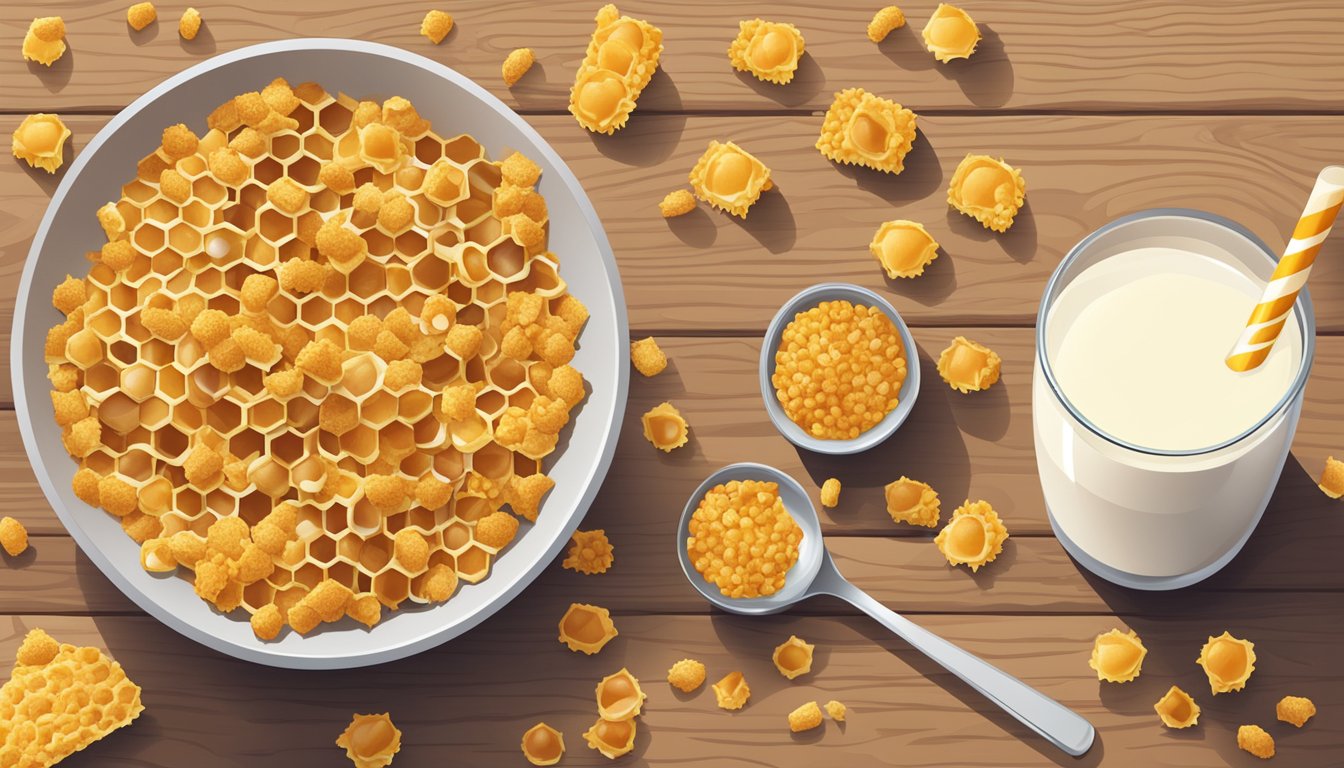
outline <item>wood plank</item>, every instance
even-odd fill
[[[1064,254],[1083,236],[1117,216],[1152,207],[1198,207],[1240,222],[1278,250],[1318,168],[1344,155],[1344,136],[1330,117],[999,117],[991,130],[980,118],[938,117],[920,121],[922,132],[904,173],[895,178],[833,164],[812,150],[819,119],[798,117],[654,118],[612,140],[595,142],[561,116],[531,118],[584,182],[610,237],[620,268],[634,331],[760,334],[781,303],[806,286],[826,279],[851,281],[883,292],[913,325],[1033,325],[1045,282]],[[780,190],[766,195],[745,222],[705,208],[665,222],[655,208],[665,192],[685,185],[687,172],[710,139],[735,139],[772,166]],[[957,162],[968,152],[993,152],[1024,169],[1029,203],[1012,230],[998,237],[946,206],[946,186]],[[18,274],[56,179],[16,162],[0,164],[0,319],[12,315]],[[879,223],[896,217],[925,222],[944,250],[919,280],[887,281],[866,246]],[[1321,330],[1344,332],[1344,258],[1321,258],[1311,280]],[[76,152],[102,124],[103,117],[72,118]],[[12,129],[18,117],[0,115],[0,136]]]
[[[1335,766],[1342,732],[1336,713],[1344,704],[1344,662],[1334,650],[1344,622],[1335,611],[1309,615],[1272,599],[1253,602],[1217,620],[1147,619],[1134,617],[938,616],[919,621],[1080,712],[1098,727],[1099,742],[1079,761],[1061,755],[866,618],[826,619],[796,617],[671,616],[616,617],[621,634],[595,658],[572,654],[555,642],[553,616],[535,614],[524,597],[471,634],[412,659],[343,673],[291,672],[250,665],[209,652],[148,619],[10,616],[0,620],[0,655],[10,657],[27,628],[41,625],[63,641],[107,647],[145,691],[143,719],[69,761],[71,765],[224,766],[245,758],[249,766],[287,766],[341,756],[331,743],[354,712],[389,712],[405,733],[399,763],[487,765],[516,763],[520,732],[541,719],[567,734],[566,765],[606,765],[608,761],[585,748],[580,733],[594,720],[593,684],[624,665],[642,679],[647,695],[631,764],[798,766],[883,763],[898,753],[903,766],[992,764],[998,766],[1081,765],[1214,766],[1251,764],[1235,747],[1236,727],[1259,722],[1277,738],[1280,760],[1295,766]],[[1211,697],[1200,669],[1191,662],[1205,638],[1225,628],[1256,642],[1257,668],[1245,692]],[[1093,636],[1116,626],[1138,630],[1149,650],[1142,678],[1125,685],[1098,683],[1086,662]],[[731,714],[716,708],[708,687],[689,695],[674,694],[662,680],[666,667],[683,656],[705,661],[712,681],[734,668],[744,671],[754,694],[745,709]],[[1198,727],[1182,733],[1162,729],[1150,707],[1174,682],[1193,694],[1204,709]],[[813,673],[791,683],[778,676],[769,662],[770,649],[793,632],[819,645]],[[785,714],[801,703],[836,698],[850,706],[848,722],[793,737],[785,728]],[[1273,721],[1273,703],[1286,694],[1312,697],[1322,713],[1301,731]]]
[[[781,1],[769,5],[768,17],[797,24],[805,35],[808,51],[791,86],[768,85],[732,70],[724,54],[740,19],[762,14],[761,5],[694,0],[675,4],[631,0],[620,4],[622,10],[650,20],[664,31],[663,72],[640,99],[641,111],[824,109],[834,89],[855,85],[896,91],[901,101],[920,108],[1129,110],[1254,109],[1341,109],[1344,56],[1333,42],[1344,33],[1344,16],[1336,6],[1303,0],[1247,2],[1228,14],[1225,4],[1204,0],[1174,6],[1155,0],[1098,0],[1062,13],[1056,4],[1031,0],[968,4],[985,37],[970,60],[941,65],[924,48],[919,34],[933,6],[909,7],[910,23],[879,46],[868,42],[864,32],[874,6]],[[125,25],[125,1],[48,0],[40,12],[65,16],[71,50],[50,70],[20,60],[17,46],[35,10],[11,3],[0,14],[0,25],[14,54],[0,63],[0,81],[7,82],[7,110],[119,109],[159,80],[211,55],[258,42],[304,36],[352,37],[400,46],[459,69],[517,108],[563,110],[599,4],[594,0],[566,0],[538,5],[524,2],[457,2],[449,5],[458,26],[439,48],[417,35],[424,4],[389,7],[352,0],[335,0],[314,11],[303,5],[244,0],[202,8],[205,23],[197,40],[187,43],[176,36],[177,6],[163,6],[159,23],[138,34]],[[510,49],[530,45],[538,55],[538,67],[511,91],[500,82],[500,64]]]

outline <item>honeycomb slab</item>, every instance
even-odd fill
[[[739,22],[739,34],[730,45],[728,52],[729,60],[735,69],[749,73],[762,81],[783,85],[792,81],[804,51],[805,43],[803,36],[796,26],[786,23],[767,21],[758,18]]]
[[[596,27],[576,75],[570,98],[569,109],[581,126],[595,133],[611,134],[625,126],[641,94],[657,69],[662,49],[662,30],[645,21],[621,15],[615,5],[607,4],[600,9],[595,19]]]
[[[816,147],[826,157],[837,162],[864,166],[895,175],[904,171],[904,161],[917,135],[917,114],[893,101],[879,97],[859,87],[838,91],[824,118]]]

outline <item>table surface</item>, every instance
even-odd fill
[[[657,335],[672,364],[656,379],[635,378],[615,463],[583,527],[606,529],[617,551],[611,572],[590,578],[551,565],[521,597],[468,635],[411,659],[353,672],[293,672],[253,666],[201,648],[139,612],[79,553],[42,497],[19,441],[7,375],[0,378],[0,506],[34,534],[31,552],[0,567],[0,658],[9,659],[26,629],[40,625],[62,640],[106,647],[143,687],[147,710],[136,723],[68,761],[71,766],[305,766],[343,763],[333,741],[353,711],[390,711],[406,737],[396,765],[521,765],[519,734],[540,719],[566,732],[566,765],[606,764],[580,737],[593,718],[593,684],[626,664],[650,694],[629,765],[1077,765],[1216,766],[1254,764],[1234,743],[1238,725],[1259,722],[1277,736],[1281,765],[1338,765],[1344,755],[1344,601],[1344,510],[1314,487],[1326,454],[1344,450],[1344,258],[1337,243],[1311,279],[1321,338],[1294,447],[1262,525],[1236,561],[1205,583],[1176,593],[1142,594],[1114,587],[1080,571],[1051,536],[1036,475],[1029,416],[1034,313],[1046,278],[1074,241],[1115,216],[1162,205],[1204,209],[1241,222],[1278,249],[1317,169],[1344,156],[1344,5],[1313,0],[1218,2],[967,0],[985,36],[972,60],[937,65],[918,39],[933,0],[904,6],[913,23],[874,46],[863,34],[876,2],[626,2],[620,8],[664,29],[666,52],[628,127],[613,137],[588,135],[564,110],[598,2],[451,2],[457,28],[436,48],[417,34],[424,3],[197,1],[206,23],[195,42],[180,41],[174,25],[183,4],[161,3],[159,24],[136,34],[124,23],[125,2],[45,2],[0,7],[0,132],[7,135],[27,111],[60,112],[72,129],[75,155],[108,117],[162,78],[219,51],[291,36],[353,37],[403,46],[465,72],[527,116],[583,180],[612,241],[624,282],[634,335]],[[755,619],[712,612],[683,579],[668,548],[683,500],[712,468],[745,459],[781,466],[812,491],[832,474],[844,481],[842,504],[822,517],[839,569],[879,599],[1074,708],[1098,726],[1097,743],[1083,759],[1066,758],[870,621],[837,602],[817,601],[783,615]],[[853,460],[800,454],[769,426],[756,385],[756,363],[763,326],[784,298],[821,279],[851,280],[886,294],[912,325],[927,386],[909,422],[885,445]],[[949,504],[966,497],[990,499],[1013,533],[997,562],[975,575],[942,562],[928,532],[893,526],[883,509],[881,485],[903,474],[929,481]],[[920,136],[900,177],[834,166],[811,147],[833,91],[854,85],[896,99],[919,113]],[[771,167],[778,186],[742,222],[704,208],[666,222],[655,209],[712,139],[739,141]],[[946,207],[944,189],[957,160],[969,151],[1001,155],[1025,172],[1029,201],[1009,234],[995,235]],[[14,161],[0,163],[0,315],[12,316],[15,286],[34,231],[58,179]],[[761,14],[801,27],[808,52],[792,85],[766,85],[730,68],[724,52],[739,19]],[[917,281],[886,282],[865,248],[876,225],[894,217],[926,222],[945,254]],[[969,397],[941,386],[930,359],[958,333],[990,345],[1005,359],[1001,384]],[[1227,630],[1256,642],[1257,670],[1245,692],[1212,698],[1195,659],[1206,636]],[[676,696],[661,680],[673,660],[701,658],[713,678],[740,668],[753,686],[751,704],[736,714],[717,709],[709,690]],[[1114,627],[1136,629],[1150,649],[1142,677],[1127,685],[1098,683],[1087,664],[1093,636]],[[621,635],[594,658],[571,654],[555,641],[555,623],[571,600],[610,607]],[[20,61],[17,47],[35,13],[63,15],[71,50],[50,70]],[[691,423],[691,443],[665,456],[641,439],[638,415],[668,399]],[[1204,708],[1199,727],[1182,732],[1161,728],[1151,706],[1173,682],[1194,694]],[[802,702],[834,698],[851,707],[848,723],[791,736],[783,717]],[[793,632],[818,645],[813,674],[789,683],[772,670],[769,651]],[[1301,732],[1274,722],[1273,703],[1286,694],[1310,696],[1322,712]],[[501,84],[498,65],[511,48],[534,48],[538,65],[511,91]]]

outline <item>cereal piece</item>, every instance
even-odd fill
[[[974,573],[981,567],[993,561],[1002,552],[1003,544],[1009,535],[1004,525],[989,503],[982,500],[974,502],[968,501],[954,511],[949,522],[934,539],[936,545],[951,565],[968,565]]]
[[[283,628],[284,622],[279,608],[274,604],[267,604],[252,614],[250,621],[251,626],[257,638],[264,641],[274,640]]]
[[[917,117],[914,112],[893,101],[876,96],[859,87],[838,91],[824,118],[820,135],[815,145],[822,154],[833,161],[864,166],[895,175],[903,172],[905,159],[917,134]]]
[[[4,739],[0,743],[0,757],[6,766],[33,767],[54,765],[115,731],[132,723],[143,710],[140,688],[128,678],[122,666],[98,649],[59,643],[40,628],[29,631],[19,649],[10,678],[0,689],[0,701],[4,702]]]
[[[1098,680],[1115,683],[1123,683],[1132,681],[1140,675],[1141,667],[1147,651],[1141,640],[1133,630],[1123,634],[1119,629],[1113,629],[1096,637],[1089,665],[1097,674]]]
[[[440,44],[451,31],[454,25],[453,17],[449,13],[439,10],[430,10],[426,14],[420,27],[420,33],[436,45]]]
[[[49,67],[63,55],[66,50],[65,35],[66,31],[63,19],[59,16],[35,18],[30,24],[22,42],[22,55],[26,60],[36,62]]]
[[[841,483],[839,479],[832,477],[826,480],[821,487],[820,492],[820,501],[823,506],[829,508],[837,507],[841,490]]]
[[[1197,724],[1201,709],[1189,694],[1173,684],[1167,692],[1153,707],[1166,727],[1177,729],[1187,728]]]
[[[1298,728],[1303,727],[1307,721],[1315,715],[1317,711],[1313,702],[1306,697],[1284,696],[1276,705],[1276,716],[1278,720],[1291,724]]]
[[[370,474],[365,478],[364,493],[369,502],[385,514],[401,508],[407,502],[405,488],[400,478],[395,475]]]
[[[160,191],[164,197],[180,204],[186,202],[191,196],[191,182],[175,170],[170,168],[163,171],[160,176],[159,181]]]
[[[741,671],[733,671],[711,686],[715,695],[717,705],[721,708],[727,710],[739,710],[746,704],[750,696],[750,689]]]
[[[397,360],[389,363],[384,376],[384,387],[391,392],[397,392],[406,388],[420,385],[423,375],[423,368],[421,364],[411,360]]]
[[[828,700],[824,706],[826,712],[834,721],[841,722],[845,721],[847,713],[847,709],[845,705],[837,700]]]
[[[696,660],[690,659],[681,659],[672,665],[667,674],[667,679],[670,685],[686,693],[690,693],[701,686],[706,678],[706,669],[704,664]]]
[[[482,545],[497,551],[506,547],[515,537],[519,528],[519,520],[514,516],[504,511],[496,511],[477,521],[475,532],[475,540]]]
[[[376,594],[371,593],[353,598],[347,607],[348,616],[370,628],[377,625],[382,619],[382,604]]]
[[[559,641],[563,643],[572,651],[592,655],[600,651],[608,642],[619,634],[612,621],[608,609],[589,604],[572,603],[559,622]]]
[[[117,476],[109,475],[102,478],[99,482],[99,499],[104,509],[116,517],[125,517],[137,511],[138,507],[138,498],[135,488]]]
[[[150,2],[140,2],[130,6],[127,11],[127,22],[135,31],[141,31],[157,20],[157,12],[155,6]]]
[[[921,224],[907,220],[895,220],[882,223],[868,247],[890,279],[919,277],[933,260],[937,258],[939,245]]]
[[[80,373],[78,368],[69,364],[49,365],[48,378],[55,390],[63,392],[72,391],[80,385]]]
[[[405,195],[395,193],[385,196],[378,210],[377,219],[379,226],[388,232],[394,234],[399,234],[412,225],[415,212],[414,207]]]
[[[382,122],[404,136],[411,137],[418,137],[429,129],[429,122],[421,117],[411,102],[403,97],[394,96],[384,101],[381,110],[381,118]]]
[[[449,599],[456,589],[458,582],[458,577],[455,569],[443,564],[437,564],[430,568],[426,574],[422,587],[421,597],[431,602],[443,602]]]
[[[195,154],[199,146],[199,139],[185,124],[179,123],[163,129],[161,146],[164,153],[172,160],[177,160]]]
[[[342,355],[341,349],[328,339],[324,338],[319,341],[312,341],[306,344],[296,357],[295,366],[316,381],[326,384],[334,384],[341,379],[342,371],[341,359]]]
[[[957,167],[949,185],[948,203],[958,211],[979,221],[985,228],[1002,233],[1009,229],[1025,201],[1026,182],[1019,171],[1002,160],[985,155],[968,154]]]
[[[723,595],[734,598],[768,596],[783,588],[788,570],[797,562],[799,545],[803,537],[803,531],[787,511],[779,497],[777,483],[752,480],[734,481],[712,487],[700,502],[689,523],[689,536],[686,543],[688,556],[697,571],[709,582],[718,586]]]
[[[601,8],[596,18],[596,27],[584,58],[576,73],[575,84],[571,92],[569,110],[581,125],[590,131],[611,134],[623,127],[636,106],[638,98],[656,70],[662,49],[662,31],[645,21],[621,15],[613,4]]]
[[[745,219],[751,206],[759,200],[761,193],[771,188],[770,171],[761,161],[732,142],[723,143],[711,141],[706,151],[699,159],[688,176],[696,197],[714,207]]]
[[[241,126],[241,120],[237,114],[236,103],[231,99],[220,105],[207,116],[207,127],[225,134],[231,133]]]
[[[766,21],[758,19],[739,21],[740,30],[738,36],[731,42],[728,52],[729,61],[735,69],[750,73],[760,80],[777,84],[786,84],[792,81],[804,50],[804,39],[797,27],[791,24]]]
[[[645,438],[658,449],[667,452],[685,445],[688,440],[688,432],[687,423],[678,410],[670,402],[664,402],[642,415],[643,434]]]
[[[867,36],[873,43],[881,43],[892,31],[902,28],[906,22],[903,12],[896,6],[888,6],[877,10],[867,27]]]
[[[194,40],[198,34],[202,23],[202,18],[200,12],[193,7],[188,7],[183,13],[180,18],[178,28],[180,36],[185,40],[190,41]]]
[[[479,327],[465,324],[457,324],[450,329],[444,341],[444,348],[450,353],[462,360],[467,360],[474,356],[480,348],[483,338],[483,333]]]
[[[937,368],[941,378],[952,388],[962,393],[967,393],[987,389],[999,380],[1001,369],[1001,358],[989,348],[959,335],[940,354],[937,364]]]
[[[543,722],[539,722],[524,732],[521,742],[521,749],[528,762],[537,766],[550,766],[559,762],[565,751],[563,736],[561,732]]]
[[[541,499],[550,489],[554,487],[555,481],[547,475],[539,473],[524,477],[515,475],[510,480],[505,493],[506,499],[515,513],[534,523],[538,516]]]
[[[382,714],[354,715],[351,722],[335,741],[336,745],[344,749],[347,756],[357,768],[384,768],[392,762],[401,745],[402,732],[394,725],[388,712]]]
[[[267,199],[278,209],[290,215],[296,214],[308,206],[309,200],[308,192],[291,179],[287,177],[281,177],[269,185],[266,191]]]
[[[788,418],[816,439],[854,439],[880,422],[898,405],[900,392],[906,377],[906,353],[898,328],[880,309],[841,301],[825,301],[796,315],[784,329],[775,358],[775,369],[771,379],[778,400]]]
[[[816,701],[810,701],[792,711],[787,718],[789,727],[792,732],[797,733],[819,727],[823,721],[822,712]]]
[[[518,243],[526,248],[532,248],[541,246],[545,239],[545,227],[522,213],[518,213],[504,219],[508,227],[509,232]]]
[[[418,573],[427,567],[430,554],[430,544],[422,534],[410,528],[403,528],[394,537],[394,555],[398,563],[411,573]]]
[[[274,112],[282,116],[289,116],[299,105],[300,101],[287,81],[282,77],[278,77],[261,90],[261,97],[268,107]]]
[[[506,86],[511,87],[519,81],[535,63],[535,55],[531,48],[519,48],[510,52],[504,61],[501,68],[502,78]]]
[[[643,692],[639,682],[624,666],[621,670],[605,677],[598,683],[595,691],[598,708],[599,718],[610,721],[619,721],[628,720],[639,715],[644,701],[648,697]]]
[[[645,377],[652,377],[662,372],[667,366],[667,358],[653,337],[648,337],[639,341],[633,342],[630,349],[632,362],[635,368]]]
[[[0,521],[0,545],[9,556],[16,557],[28,549],[28,534],[26,528],[17,520],[12,517],[4,516]]]
[[[689,190],[679,189],[668,193],[659,204],[660,213],[665,218],[672,218],[689,213],[696,208],[696,199]]]
[[[381,330],[375,340],[372,351],[385,361],[390,362],[404,358],[409,351],[409,346],[400,340],[395,334],[388,330]]]
[[[77,498],[92,506],[101,506],[100,495],[100,476],[93,470],[86,467],[77,471],[72,478],[72,488]]]
[[[339,214],[325,221],[317,232],[316,245],[319,252],[337,271],[348,275],[363,262],[368,252],[368,243],[354,231],[345,226],[346,218],[345,214]]]
[[[227,146],[244,156],[255,159],[260,157],[267,150],[267,141],[264,135],[252,127],[245,127],[230,141]],[[260,94],[250,94],[260,101]],[[260,104],[265,109],[264,102]]]
[[[587,745],[609,759],[615,759],[628,753],[633,749],[636,732],[636,721],[632,719],[617,721],[612,721],[600,718],[583,734]]]
[[[295,257],[281,264],[278,274],[280,287],[288,292],[299,295],[313,292],[321,289],[327,278],[328,270],[327,266],[318,262]]]
[[[341,195],[347,195],[355,191],[355,185],[353,173],[342,165],[333,162],[329,162],[322,165],[319,171],[318,181],[329,189]]]
[[[772,661],[781,675],[791,680],[806,673],[810,672],[813,659],[814,645],[808,643],[795,635],[791,635],[788,640],[776,647],[772,655]]]
[[[71,425],[89,416],[89,409],[88,404],[83,393],[78,391],[62,392],[52,391],[51,396],[56,423],[62,427]]]
[[[591,531],[575,531],[571,537],[571,544],[566,557],[562,562],[562,567],[587,575],[604,574],[614,562],[614,550],[603,529],[596,529]]]
[[[938,524],[940,516],[940,501],[937,493],[928,484],[902,476],[901,478],[886,485],[884,491],[887,511],[895,523],[902,522],[932,528]]]
[[[125,219],[115,203],[109,202],[99,208],[96,212],[96,216],[106,236],[109,241],[120,239],[126,233],[126,224]]]
[[[303,385],[303,372],[297,368],[293,368],[286,370],[263,376],[263,384],[265,388],[272,396],[282,399],[286,399],[298,393]]]
[[[1208,678],[1213,694],[1241,691],[1255,668],[1256,655],[1254,651],[1254,642],[1233,637],[1226,631],[1219,636],[1215,637],[1211,636],[1203,647],[1196,663],[1203,667]]]
[[[115,271],[120,272],[130,267],[134,262],[137,254],[129,240],[120,240],[107,243],[102,246],[100,253],[100,259],[104,265]]]
[[[945,63],[958,58],[969,58],[974,52],[982,36],[977,25],[963,9],[948,4],[940,3],[923,29],[922,36],[926,47],[938,61]]]
[[[371,182],[367,182],[356,189],[351,205],[354,210],[371,216],[376,215],[382,203],[383,193],[379,187]]]
[[[11,147],[14,156],[27,162],[30,167],[42,169],[52,174],[63,165],[63,150],[65,142],[71,135],[70,131],[56,114],[39,113],[27,116],[13,132]]]
[[[1344,461],[1339,460],[1332,456],[1328,456],[1318,486],[1326,495],[1333,499],[1344,497]]]
[[[190,325],[189,330],[192,335],[205,349],[210,349],[230,335],[229,319],[227,314],[218,309],[206,309],[197,315]]]
[[[228,186],[235,187],[239,186],[246,181],[249,175],[249,169],[238,151],[230,147],[220,147],[211,151],[207,159],[208,170],[215,179]]]
[[[471,417],[475,410],[476,396],[481,388],[478,383],[467,383],[443,388],[440,409],[446,418],[455,421],[462,421]]]
[[[1243,725],[1238,728],[1237,737],[1237,744],[1239,748],[1261,759],[1269,759],[1275,755],[1275,745],[1272,736],[1257,725]]]

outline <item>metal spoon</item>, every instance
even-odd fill
[[[1086,719],[1015,678],[896,613],[844,579],[824,546],[818,515],[807,492],[792,477],[772,467],[754,463],[740,463],[724,467],[707,478],[689,499],[679,522],[678,559],[687,578],[706,600],[725,611],[747,615],[763,615],[782,611],[802,600],[817,595],[830,595],[846,601],[873,618],[1061,750],[1074,757],[1086,753],[1094,741],[1095,729]],[[733,480],[776,481],[783,505],[804,532],[797,561],[788,572],[784,588],[772,595],[755,598],[729,598],[694,569],[685,545],[690,519],[706,492],[713,486]]]

